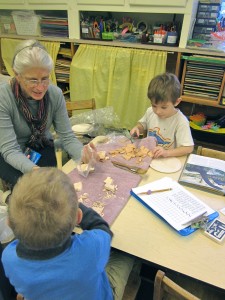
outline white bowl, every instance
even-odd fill
[[[94,126],[92,124],[88,124],[84,123],[85,124],[77,124],[72,126],[72,129],[75,134],[86,134],[91,132],[92,130],[93,132]]]

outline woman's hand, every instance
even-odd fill
[[[41,167],[37,166],[35,166],[31,169],[33,170],[31,171],[39,169]]]
[[[84,146],[83,148],[81,160],[85,163],[88,163],[90,160],[99,161],[99,156],[97,152],[97,150],[93,143],[91,141],[90,143]]]

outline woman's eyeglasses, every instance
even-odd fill
[[[40,80],[34,79],[27,79],[21,76],[26,84],[30,87],[37,87],[38,85],[47,86],[49,85],[50,80],[49,78],[45,78]]]

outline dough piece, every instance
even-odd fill
[[[106,158],[106,151],[99,151],[97,152],[101,161],[104,161]]]
[[[112,184],[113,183],[113,179],[111,177],[107,177],[104,181],[105,184]]]
[[[108,191],[115,192],[117,190],[117,186],[112,184],[105,184],[105,189]]]
[[[87,164],[81,164],[79,168],[79,171],[83,173],[88,172],[86,171],[93,172],[94,172],[95,168],[93,167],[89,167],[89,165]]]
[[[75,191],[79,192],[82,191],[82,182],[78,182],[74,183],[74,185]]]
[[[104,189],[105,191],[109,191],[113,193],[115,193],[117,189],[117,185],[115,185],[113,179],[111,177],[107,177],[104,181],[105,185],[104,184]]]
[[[132,158],[137,158],[137,162],[139,162],[140,163],[144,158],[148,156],[151,157],[153,156],[151,151],[147,148],[145,146],[141,146],[140,148],[134,146],[136,145],[132,144],[129,144],[125,147],[123,147],[113,150],[109,151],[109,154],[113,157],[117,156],[118,155],[122,155],[122,156],[125,160],[129,160]]]

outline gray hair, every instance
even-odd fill
[[[18,74],[22,73],[27,69],[34,67],[39,67],[44,68],[51,72],[53,68],[53,61],[51,57],[45,48],[42,44],[35,40],[26,40],[22,42],[16,47],[15,53],[12,64],[13,70]]]

